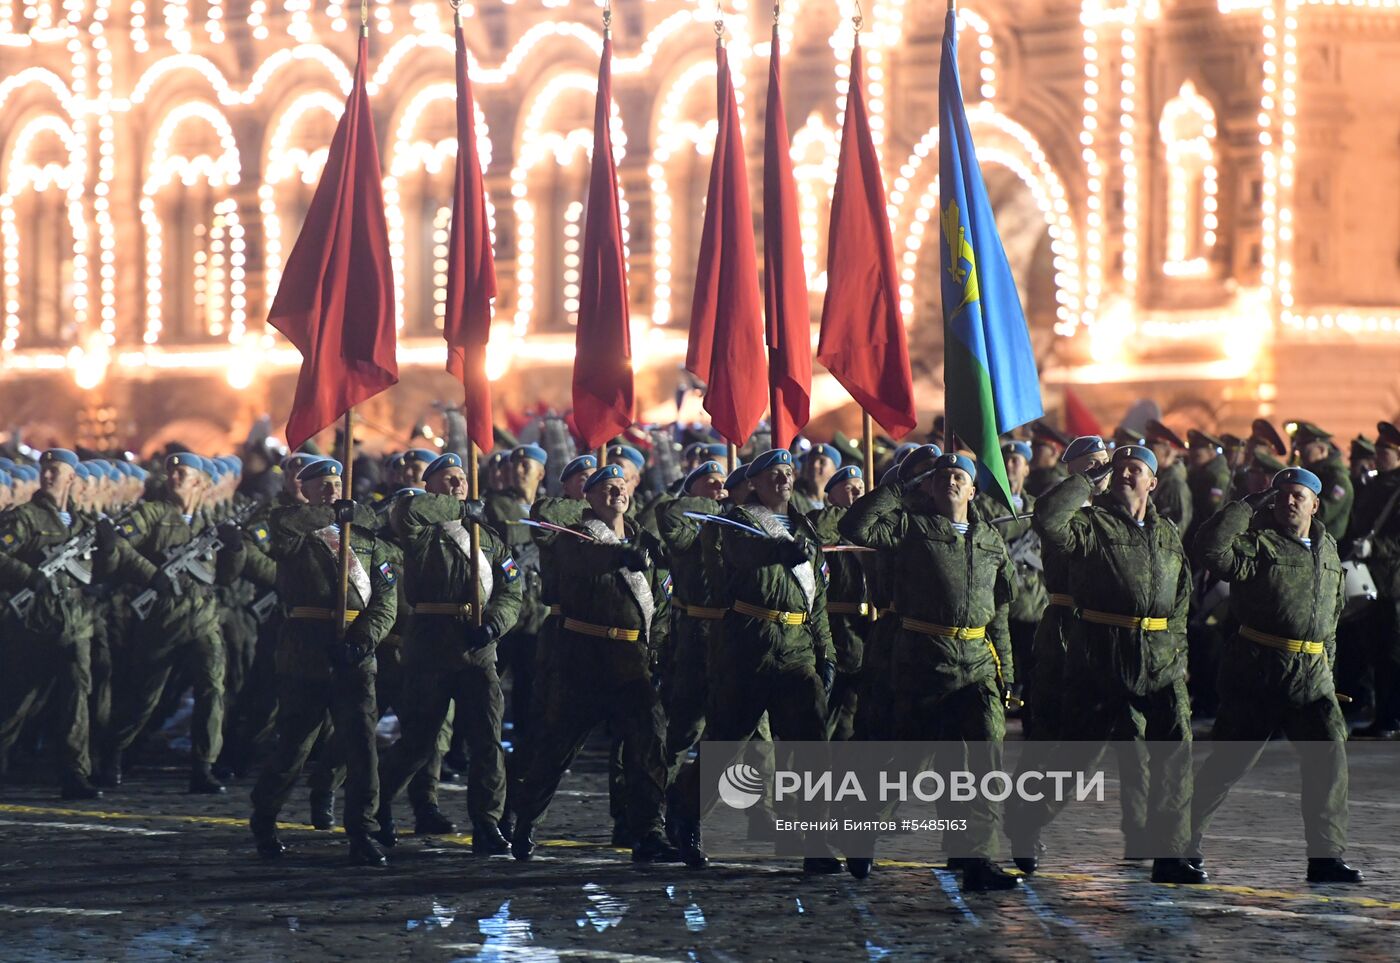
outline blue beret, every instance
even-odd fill
[[[340,477],[343,473],[343,467],[340,462],[334,459],[322,457],[310,462],[301,469],[296,476],[298,481],[306,481],[324,477]]]
[[[897,481],[899,476],[900,465],[891,465],[883,474],[878,482],[881,487]]]
[[[283,472],[295,476],[305,467],[312,462],[319,460],[322,456],[301,452],[297,452],[284,459],[281,465]]]
[[[427,463],[431,463],[438,457],[438,453],[429,449],[423,448],[416,448],[407,450],[402,456],[405,462],[412,460]]]
[[[488,467],[498,465],[508,460],[511,452],[502,450],[503,451],[495,451],[490,454],[487,459],[487,463]]]
[[[621,457],[630,462],[640,471],[645,467],[646,459],[638,449],[632,446],[617,444],[609,447],[607,452],[608,458]]]
[[[217,460],[205,457],[203,460],[206,474],[215,482],[219,481],[226,473],[223,467]]]
[[[136,478],[143,482],[145,482],[149,477],[149,472],[144,468],[140,466],[132,466],[133,472]]]
[[[585,454],[571,459],[565,466],[560,476],[560,482],[565,481],[582,472],[597,469],[597,459],[595,455]]]
[[[710,460],[701,464],[686,475],[684,482],[683,489],[687,491],[693,482],[708,475],[725,475],[725,469],[718,461]]]
[[[703,446],[705,455],[706,453],[713,460],[727,459],[728,453],[728,445],[721,443],[711,443]]]
[[[392,470],[401,470],[405,463],[406,457],[402,451],[391,456],[387,462],[387,466]]]
[[[1074,438],[1066,448],[1060,460],[1065,463],[1078,458],[1106,450],[1106,446],[1102,438],[1097,435],[1087,435]]]
[[[809,458],[823,456],[832,461],[835,466],[839,468],[842,464],[843,459],[839,450],[831,444],[819,443],[813,446],[803,457],[804,461]]]
[[[616,465],[607,465],[599,469],[584,482],[583,489],[585,493],[603,482],[612,479],[624,479],[625,475],[622,469]]]
[[[1003,456],[1014,454],[1022,456],[1028,463],[1032,457],[1031,447],[1027,442],[1019,440],[1013,440],[1003,444],[1001,449]]]
[[[457,454],[449,452],[439,456],[430,463],[421,475],[424,482],[435,473],[451,468],[463,468],[462,459]]]
[[[125,463],[119,462],[108,463],[108,479],[114,482],[121,482],[124,478],[129,477],[125,471],[120,467]]]
[[[7,471],[15,467],[15,463],[11,458],[0,456],[0,469]]]
[[[967,473],[971,479],[975,482],[977,478],[977,467],[975,462],[967,456],[952,452],[941,454],[935,461],[932,468],[936,470],[947,468],[954,468],[959,469]]]
[[[728,446],[722,443],[693,442],[684,449],[684,457],[702,457],[715,460],[726,459],[728,452]]]
[[[13,481],[12,477],[8,471],[3,468],[0,468],[0,486],[9,487]]]
[[[243,466],[241,458],[236,455],[227,455],[224,460],[235,473],[241,474]]]
[[[38,471],[35,467],[27,465],[18,465],[11,471],[14,476],[26,482],[35,482],[38,478]]]
[[[942,456],[942,452],[938,445],[931,444],[925,444],[916,447],[901,459],[897,478],[902,482],[907,482],[923,471],[931,470],[931,462]]]
[[[905,442],[899,444],[895,450],[893,462],[893,466],[898,466],[912,452],[916,450],[921,446],[917,443],[911,442]],[[884,478],[882,478],[880,483],[884,484]]]
[[[787,449],[770,449],[757,456],[750,464],[747,477],[751,478],[757,474],[775,467],[784,465],[791,466],[793,462],[792,453]]]
[[[1316,495],[1320,495],[1322,490],[1322,483],[1319,477],[1311,471],[1298,467],[1291,467],[1277,473],[1273,478],[1271,485],[1272,489],[1279,490],[1285,485],[1293,484],[1300,485],[1310,490]]]
[[[736,465],[735,469],[728,474],[725,485],[726,489],[733,490],[739,485],[747,481],[750,468],[748,464],[741,463]]]
[[[541,446],[533,444],[526,444],[515,448],[511,453],[512,460],[527,459],[535,461],[542,465],[547,464],[548,456],[546,450]]]
[[[855,479],[863,479],[863,472],[860,466],[854,465],[850,465],[841,468],[835,472],[825,485],[825,491],[828,493],[837,485],[848,480]]]
[[[205,461],[201,456],[188,452],[177,452],[166,457],[164,465],[167,474],[171,472],[174,468],[183,466],[192,468],[201,472],[208,472]]]
[[[93,475],[93,473],[86,464],[80,462],[74,466],[74,473],[76,477],[85,481],[90,479]]]
[[[1156,475],[1158,468],[1158,462],[1156,456],[1149,448],[1139,445],[1122,445],[1115,449],[1112,458],[1112,462],[1115,466],[1128,459],[1136,459],[1145,463],[1151,472]]]
[[[134,477],[131,471],[132,467],[130,463],[124,460],[113,460],[112,466],[119,476],[130,477]]]
[[[51,448],[43,452],[39,459],[40,465],[55,463],[66,464],[76,469],[80,463],[76,454],[71,450],[60,448]]]

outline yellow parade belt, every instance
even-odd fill
[[[724,608],[707,607],[691,605],[682,603],[680,607],[690,617],[702,620],[721,620],[728,610]]]
[[[1155,617],[1137,617],[1084,609],[1079,612],[1080,618],[1091,623],[1129,629],[1140,629],[1147,632],[1164,631],[1168,628],[1168,619]]]
[[[1073,609],[1075,606],[1075,600],[1071,595],[1060,593],[1049,593],[1049,604],[1053,606],[1060,606]]]
[[[888,616],[897,616],[897,613],[895,609],[891,607],[878,609],[876,617],[878,619],[884,618]]]
[[[810,615],[805,612],[790,612],[767,609],[742,601],[735,601],[732,607],[735,612],[757,618],[784,625],[794,626],[806,624],[810,621]]]
[[[472,616],[473,606],[469,603],[446,603],[424,602],[415,604],[413,608],[414,614],[459,617],[465,618]]]
[[[637,641],[641,634],[639,630],[593,624],[567,617],[563,621],[563,627],[570,631],[589,636],[631,642]]]
[[[901,616],[901,625],[904,629],[921,634],[953,639],[968,640],[977,640],[986,638],[986,627],[950,627]]]
[[[1291,653],[1300,653],[1312,655],[1324,654],[1325,650],[1324,643],[1313,641],[1290,639],[1262,632],[1246,626],[1242,626],[1239,631],[1241,637],[1263,646]]]
[[[327,608],[306,606],[293,606],[289,614],[291,619],[299,619],[325,621],[334,621],[336,617],[335,610]],[[345,621],[348,626],[361,613],[357,610],[347,610],[345,614]]]
[[[867,616],[871,613],[869,603],[858,602],[829,601],[826,607],[828,614],[837,614]]]
[[[558,604],[552,604],[548,606],[548,614],[552,616],[557,616],[562,615],[562,606]]]

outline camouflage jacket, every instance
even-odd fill
[[[43,492],[36,492],[28,503],[17,506],[0,516],[0,593],[7,598],[24,589],[37,568],[59,547],[88,529],[93,521],[77,512],[70,512],[72,525],[65,525],[52,498]],[[75,644],[89,640],[93,636],[95,616],[80,590],[80,583],[63,571],[53,578],[53,591],[38,592],[23,629],[63,644]],[[7,621],[14,616],[6,606],[3,617]]]

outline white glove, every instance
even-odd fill
[[[1354,557],[1361,560],[1369,559],[1372,554],[1372,540],[1369,538],[1364,538],[1356,543],[1353,552]]]

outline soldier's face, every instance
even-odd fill
[[[692,483],[687,490],[689,495],[707,498],[718,501],[722,497],[724,490],[724,476],[712,473],[703,476]]]
[[[1059,460],[1060,452],[1057,447],[1045,442],[1035,442],[1032,450],[1034,467],[1046,468],[1051,467]]]
[[[302,491],[309,504],[318,506],[327,505],[341,498],[342,488],[342,479],[338,476],[322,476],[302,482]]]
[[[858,499],[863,496],[865,489],[864,479],[852,478],[841,482],[832,487],[828,495],[828,502],[838,507],[849,508]]]
[[[1126,498],[1145,497],[1155,490],[1157,483],[1156,477],[1145,463],[1136,458],[1123,458],[1111,474],[1113,494]]]
[[[625,479],[607,479],[596,486],[584,495],[592,510],[601,516],[608,518],[625,514],[630,504],[630,491]]]
[[[1207,464],[1214,458],[1216,453],[1214,448],[1208,447],[1196,447],[1189,450],[1189,460],[1191,465],[1198,468]]]
[[[73,484],[77,479],[73,467],[65,463],[55,461],[43,465],[40,470],[39,486],[41,490],[59,500],[71,492]]]
[[[1066,464],[1070,474],[1081,474],[1096,466],[1106,464],[1111,460],[1108,451],[1104,450],[1077,457]],[[1094,489],[1099,492],[1105,491],[1110,481],[1108,476],[1099,481]]]
[[[975,494],[975,482],[962,468],[944,467],[935,471],[921,483],[921,488],[932,500],[941,513],[954,513],[966,506]]]
[[[622,470],[626,481],[629,487],[629,494],[635,491],[640,481],[640,472],[634,462],[622,456],[613,456],[608,460],[608,465],[618,465]]]
[[[1273,510],[1276,521],[1289,528],[1299,531],[1316,513],[1320,504],[1320,498],[1304,485],[1288,484],[1280,487],[1273,503]]]
[[[1149,443],[1148,448],[1152,450],[1158,461],[1159,469],[1168,467],[1174,464],[1177,459],[1177,451],[1171,444],[1163,442],[1154,441]]]
[[[1390,471],[1400,467],[1400,449],[1386,445],[1379,445],[1376,451],[1375,466],[1378,471]]]
[[[511,461],[512,476],[520,488],[525,489],[537,485],[539,480],[543,476],[544,466],[533,459],[525,457],[519,457]]]
[[[583,498],[583,487],[587,480],[597,471],[593,468],[588,468],[580,471],[564,481],[562,487],[566,498],[577,500]]]
[[[429,463],[414,458],[405,460],[401,473],[404,487],[423,487],[423,474]]]
[[[190,466],[178,465],[168,475],[166,484],[170,493],[178,498],[186,497],[194,494],[198,491],[201,484],[202,473]]]
[[[1303,464],[1310,464],[1322,460],[1327,457],[1329,450],[1327,443],[1320,441],[1311,441],[1307,443],[1297,446],[1297,450]]]
[[[751,480],[755,491],[764,502],[773,502],[790,498],[794,485],[794,472],[790,465],[777,465],[760,473]]]
[[[833,461],[824,455],[809,455],[803,465],[803,477],[821,489],[836,471],[836,467]]]
[[[461,501],[465,501],[468,496],[468,480],[464,470],[456,467],[450,467],[436,472],[424,483],[427,491],[436,494],[449,495]]]
[[[1020,492],[1029,473],[1029,464],[1023,456],[1015,453],[1004,455],[1005,467],[1009,483],[1014,492]]]

